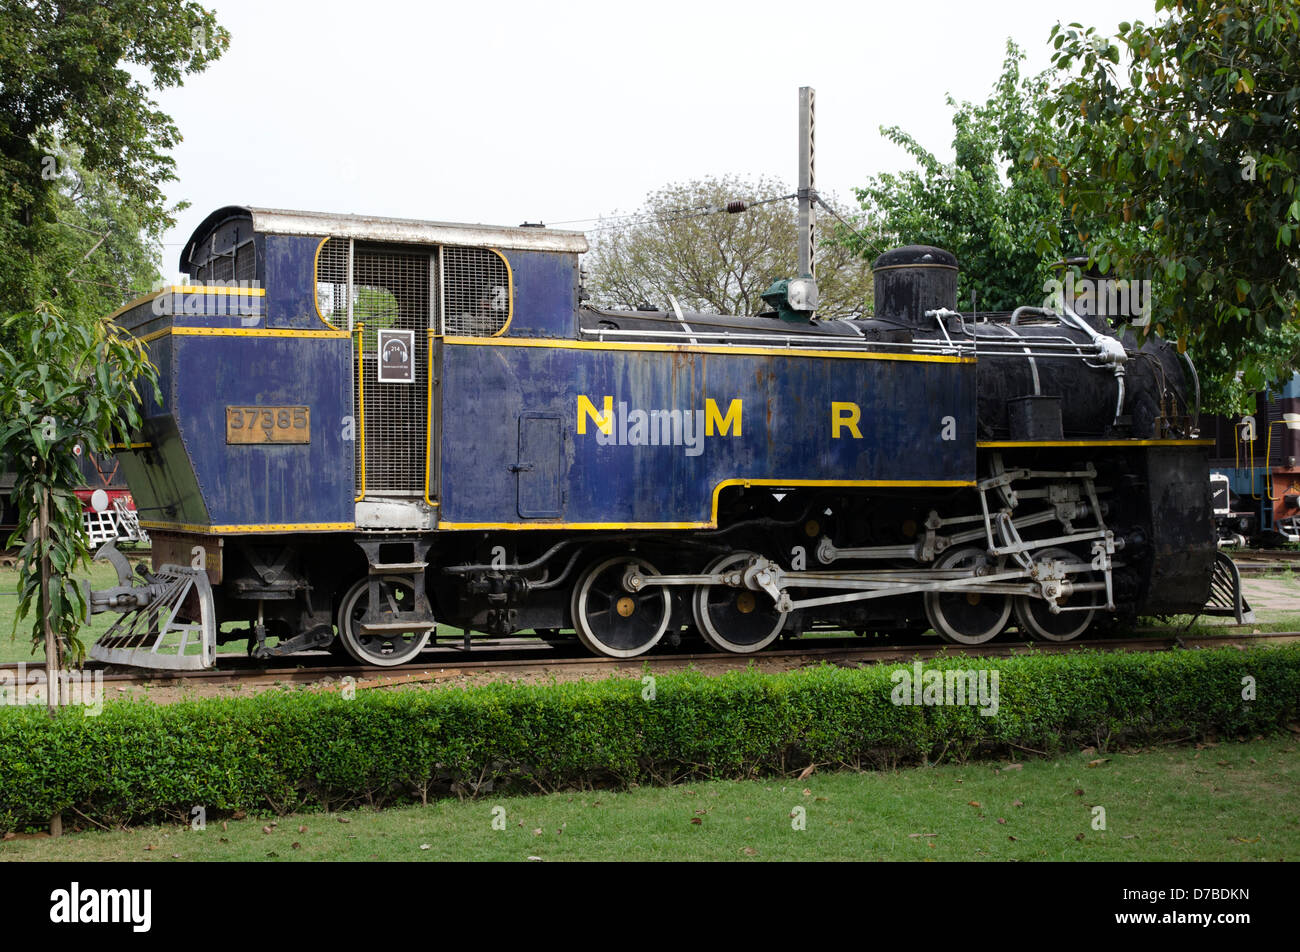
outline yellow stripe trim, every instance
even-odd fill
[[[141,525],[151,529],[169,529],[199,534],[245,533],[267,531],[335,531],[352,530],[356,528],[355,523],[323,523],[277,524],[221,525],[210,526],[166,523],[140,520]]]
[[[505,256],[496,248],[489,249],[501,259],[506,269],[507,275],[508,307],[507,319],[500,330],[491,335],[494,338],[502,338],[507,332],[513,319],[514,304],[513,273],[509,263]]]
[[[318,297],[319,283],[319,257],[325,243],[331,239],[327,236],[321,240],[316,250],[313,262],[313,304],[318,317],[326,326],[334,330],[338,330],[338,328],[326,319],[321,311]]]
[[[359,420],[356,427],[360,433],[360,479],[361,485],[360,494],[355,497],[354,502],[364,501],[366,490],[366,454],[365,431],[364,376],[363,354],[364,330],[364,322],[357,325],[355,330],[357,355],[357,385],[359,409]],[[354,436],[357,431],[354,427]]]
[[[563,341],[515,338],[487,338],[448,336],[443,339],[447,345],[462,345],[547,348],[553,349],[610,350],[653,352],[806,357],[822,357],[846,359],[976,364],[976,357],[907,354],[890,354],[870,352],[825,350],[778,347],[747,347],[580,341]]]
[[[135,442],[127,444],[117,443],[109,444],[109,450],[116,452],[127,451],[133,451],[139,449],[151,449],[154,444],[147,442]]]
[[[350,337],[347,331],[330,331],[240,328],[205,328],[176,326],[170,329],[173,334],[181,336],[226,336],[268,338],[346,339]]]
[[[259,287],[238,287],[195,285],[175,285],[163,289],[161,293],[210,294],[229,294],[264,297],[267,289]]]
[[[718,507],[722,490],[732,486],[811,487],[835,487],[854,488],[861,487],[894,488],[924,487],[931,488],[962,488],[976,486],[975,481],[961,480],[831,480],[752,478],[736,478],[720,481],[713,490],[711,508],[711,522],[620,522],[598,523],[559,522],[499,523],[466,523],[438,522],[438,530],[530,530],[564,529],[581,530],[668,529],[709,529],[718,527]]]
[[[424,501],[431,507],[436,508],[437,504],[430,499],[430,491],[432,447],[432,431],[433,409],[432,405],[434,337],[431,330],[426,338],[427,364],[426,429],[425,463],[424,470]]]
[[[142,342],[148,342],[167,335],[186,336],[221,336],[267,338],[344,339],[348,339],[351,335],[346,331],[327,331],[243,328],[209,328],[173,326],[137,338]]]
[[[206,294],[234,294],[261,297],[265,296],[266,292],[265,288],[213,286],[171,285],[138,297],[119,308],[110,314],[107,319],[111,321],[120,315],[144,303],[151,301],[164,294],[182,293],[191,294],[199,293]]]
[[[120,307],[109,315],[107,320],[112,321],[122,314],[144,303],[148,302],[165,293],[166,289],[161,289],[156,291],[140,296]]]
[[[436,529],[443,531],[489,530],[540,530],[553,529],[586,530],[667,529],[683,529],[712,528],[712,524],[703,522],[665,523],[652,522],[636,523],[585,523],[563,522],[537,523],[461,523],[439,522]]]
[[[1106,440],[1084,441],[980,441],[976,443],[977,448],[1079,447],[1161,446],[1194,446],[1209,447],[1215,445],[1213,440],[1184,440]]]

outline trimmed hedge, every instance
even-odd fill
[[[44,822],[54,813],[75,810],[105,824],[188,816],[193,804],[215,813],[237,810],[290,810],[400,801],[494,789],[541,790],[705,778],[743,778],[819,765],[858,768],[967,758],[975,754],[1024,750],[1052,754],[1085,743],[1099,745],[1269,732],[1295,718],[1300,704],[1300,645],[1284,647],[1130,654],[1084,652],[991,659],[953,658],[925,664],[925,671],[987,668],[999,672],[997,714],[985,717],[978,706],[894,705],[895,666],[846,669],[824,667],[783,674],[745,672],[713,677],[692,673],[657,676],[654,700],[644,700],[641,681],[624,679],[539,686],[494,685],[464,690],[361,692],[351,702],[334,693],[276,692],[248,698],[192,701],[163,706],[145,702],[109,701],[97,718],[69,708],[52,721],[42,708],[0,708],[0,832]],[[1243,701],[1243,677],[1254,678],[1256,699]]]

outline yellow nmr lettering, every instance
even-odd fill
[[[832,416],[832,437],[836,439],[840,438],[840,431],[842,427],[848,430],[854,439],[861,439],[862,435],[858,426],[861,414],[859,406],[852,402],[832,402],[831,406]]]
[[[588,416],[595,423],[600,432],[606,435],[612,435],[613,419],[613,396],[605,396],[603,410],[597,412],[596,407],[589,398],[584,395],[579,395],[577,399],[577,434],[586,434],[586,425]]]
[[[715,400],[709,397],[706,401],[706,422],[705,431],[707,436],[720,435],[728,435],[729,430],[735,430],[730,434],[739,437],[742,432],[742,400],[738,398],[731,400],[725,418],[722,414]]]

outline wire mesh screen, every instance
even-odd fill
[[[333,326],[340,329],[346,329],[346,298],[348,283],[349,263],[348,259],[349,243],[347,239],[333,238],[327,240],[319,251],[316,268],[316,304],[322,317]]]
[[[234,280],[235,264],[235,257],[233,252],[214,257],[210,263],[210,277],[213,281],[228,282]]]
[[[347,291],[351,266],[349,240],[330,237],[319,250],[316,258],[315,285],[315,303],[321,317],[336,329],[347,329]],[[361,436],[360,395],[361,378],[354,359],[351,375],[352,379],[354,418],[357,422],[354,431],[354,472],[358,494],[363,488],[363,444]]]
[[[424,485],[427,422],[428,348],[427,331],[432,310],[430,273],[434,258],[430,254],[356,248],[353,263],[352,299],[354,325],[364,325],[362,336],[365,436],[365,488],[368,493],[422,494]],[[414,330],[413,383],[378,382],[378,330],[387,328]]]
[[[489,336],[499,333],[505,326],[510,315],[511,292],[508,268],[499,254],[487,249],[446,247],[440,250],[443,256],[442,273],[443,280],[445,333],[450,335]]]
[[[250,241],[239,246],[235,253],[235,264],[234,268],[236,281],[251,281],[256,279],[256,255],[254,243]]]

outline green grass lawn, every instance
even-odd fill
[[[985,763],[869,773],[814,773],[810,778],[690,784],[671,787],[435,802],[426,806],[229,820],[211,817],[201,833],[183,825],[67,835],[60,839],[17,839],[0,843],[0,859],[57,861],[334,860],[775,860],[1300,860],[1300,759],[1295,736],[1100,755],[1090,750],[1054,760],[1029,760],[1018,766]]]
[[[0,663],[23,662],[44,663],[42,648],[33,653],[30,642],[30,622],[26,618],[20,623],[17,637],[12,637],[17,600],[16,593],[18,574],[14,568],[0,568]],[[111,611],[92,616],[90,623],[81,630],[80,637],[87,650],[121,616]],[[99,590],[117,586],[116,572],[106,563],[92,563],[91,568],[83,577],[89,579],[92,589]],[[217,646],[218,653],[247,654],[247,639]],[[461,630],[439,624],[438,634],[440,638],[460,639]],[[243,623],[236,622],[223,627],[227,630],[244,627]],[[278,644],[278,638],[272,637],[267,639],[269,645]],[[193,647],[190,653],[197,653],[197,647]]]
[[[30,641],[30,620],[26,619],[19,623],[18,636],[12,637],[17,600],[16,593],[18,574],[14,568],[2,568],[0,572],[0,663],[19,662],[44,663],[43,648],[33,653]],[[89,624],[82,628],[79,637],[87,650],[121,616],[112,611],[92,616]],[[89,580],[92,589],[99,590],[117,586],[117,578],[114,569],[105,562],[91,563],[91,569],[81,577]],[[247,653],[247,642],[241,641],[217,647],[219,653]],[[272,638],[267,643],[274,644],[279,640]],[[195,646],[190,653],[198,653]]]
[[[17,601],[16,595],[18,572],[12,568],[2,568],[0,572],[0,662],[44,662],[43,650],[38,648],[34,654],[30,640],[30,619],[24,619],[19,625],[18,635],[14,638],[14,624]],[[106,631],[118,616],[112,613],[105,613],[92,617],[91,624],[82,629],[80,637],[87,650],[92,642]],[[92,567],[85,577],[89,578],[93,589],[109,588],[117,584],[115,571],[106,563],[92,563]]]

